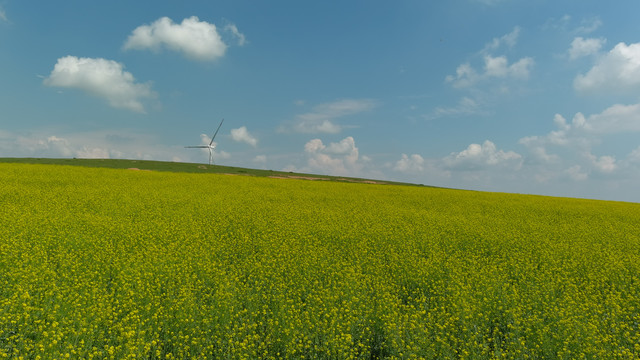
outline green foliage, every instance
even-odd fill
[[[227,359],[414,359],[522,359],[637,358],[640,354],[640,205],[636,204],[476,192],[418,187],[304,181],[210,174],[187,174],[44,165],[0,164],[0,358],[49,359],[59,358],[136,359],[204,358]]]
[[[41,158],[0,158],[0,163],[44,164],[51,165],[64,165],[120,169],[136,169],[143,170],[194,173],[224,174],[265,177],[273,177],[304,178],[314,180],[327,180],[345,182],[381,183],[388,184],[411,185],[416,186],[415,184],[387,181],[375,181],[359,178],[341,177],[288,172],[217,165],[208,165],[196,163],[169,162],[161,161],[143,160],[113,159]]]

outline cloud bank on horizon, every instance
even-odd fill
[[[217,140],[216,158],[232,165],[404,181],[459,188],[635,201],[640,202],[634,190],[640,178],[640,38],[631,29],[640,30],[632,14],[640,5],[623,1],[628,10],[613,15],[599,13],[596,1],[583,2],[580,9],[547,1],[526,23],[516,21],[531,5],[502,0],[461,0],[469,10],[449,15],[458,4],[450,3],[439,9],[430,5],[371,3],[365,9],[355,4],[331,4],[311,10],[292,5],[285,10],[259,5],[260,19],[240,5],[186,4],[184,11],[177,11],[167,2],[159,2],[155,17],[149,18],[142,3],[133,7],[121,23],[102,21],[98,13],[118,10],[97,5],[94,12],[84,8],[88,21],[68,22],[69,15],[51,7],[50,17],[39,22],[29,21],[30,8],[13,0],[0,4],[0,50],[7,55],[0,68],[17,70],[7,74],[0,88],[3,95],[4,120],[0,125],[0,156],[100,157],[205,162],[204,153],[185,151],[182,146],[205,140],[220,116],[228,119]],[[41,33],[55,32],[63,21],[71,30],[48,43],[21,29],[32,26]],[[405,20],[374,21],[376,11],[406,13]],[[45,72],[39,88],[26,75]],[[19,44],[41,46],[36,58]],[[513,15],[511,21],[495,21],[505,11]]]

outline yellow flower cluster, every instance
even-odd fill
[[[203,174],[185,174],[38,165],[0,164],[0,359],[588,359],[637,359],[640,355],[640,204],[621,203],[462,191],[421,187],[320,182]]]

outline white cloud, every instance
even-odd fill
[[[236,39],[239,46],[243,46],[247,43],[246,38],[244,34],[240,33],[236,25],[234,24],[227,24],[224,29],[226,31],[231,33]]]
[[[562,165],[564,158],[556,154],[550,153],[550,148],[559,149],[566,149],[575,154],[588,154],[594,140],[586,130],[587,121],[582,113],[577,113],[569,125],[565,118],[559,114],[555,115],[553,121],[558,130],[551,130],[547,135],[541,136],[528,136],[520,139],[519,143],[527,148],[529,152],[526,162],[533,165],[539,165],[545,167],[554,167]],[[568,155],[564,154],[565,158]]]
[[[480,79],[480,75],[473,69],[469,63],[465,63],[458,66],[456,70],[456,75],[449,75],[445,77],[445,82],[450,83],[457,88],[465,88],[473,85]]]
[[[485,75],[488,77],[507,77],[519,79],[527,79],[529,76],[530,70],[534,64],[533,58],[528,57],[523,58],[508,66],[508,62],[505,56],[493,57],[488,54],[485,58]]]
[[[588,154],[588,157],[593,167],[598,171],[602,173],[611,173],[618,168],[617,166],[615,158],[611,156],[602,156],[598,157],[592,154]]]
[[[624,43],[619,43],[608,53],[600,58],[594,66],[585,74],[579,74],[574,80],[574,87],[577,91],[586,92],[634,92],[640,90],[640,43],[635,43],[628,45]]]
[[[494,6],[500,4],[500,3],[508,1],[509,0],[475,0],[475,1],[488,6]]]
[[[72,157],[87,158],[133,158],[154,160],[169,159],[176,155],[176,150],[166,147],[158,146],[157,139],[147,134],[139,134],[129,131],[114,131],[106,130],[102,131],[60,134],[53,135],[45,133],[18,134],[6,133],[0,136],[0,151],[10,150],[14,156],[23,157],[47,157],[56,158],[61,157],[68,158]]]
[[[496,50],[502,45],[504,44],[508,47],[511,48],[515,46],[517,42],[519,35],[520,31],[520,27],[516,26],[510,33],[506,34],[499,38],[494,38],[490,43],[486,44],[483,51]]]
[[[512,31],[498,38],[493,38],[491,42],[487,43],[476,55],[482,55],[484,62],[484,68],[482,72],[475,69],[468,63],[464,63],[456,67],[456,75],[449,75],[445,77],[445,82],[450,84],[456,88],[467,88],[472,86],[479,82],[497,78],[506,79],[515,79],[524,80],[528,79],[532,68],[535,64],[534,58],[528,57],[523,57],[513,63],[509,64],[507,57],[503,55],[497,56],[490,54],[505,45],[509,48],[514,47],[517,43],[521,28],[516,25]]]
[[[109,150],[102,148],[97,148],[83,147],[76,152],[76,157],[81,158],[91,158],[106,159],[111,157],[110,154]]]
[[[359,161],[359,151],[355,144],[354,138],[349,136],[337,143],[331,143],[326,147],[320,139],[313,139],[305,144],[305,152],[307,155],[307,168],[302,169],[306,171],[317,171],[331,175],[344,176],[354,176],[358,174],[362,168],[362,164]]]
[[[337,143],[331,143],[326,148],[325,146],[323,150],[330,154],[347,156],[347,158],[351,158],[355,161],[358,157],[358,149],[355,147],[355,143],[353,137],[348,137]]]
[[[254,157],[253,162],[259,163],[261,164],[265,164],[267,161],[267,156],[265,155],[258,155]]]
[[[0,20],[3,21],[8,21],[8,18],[7,18],[5,10],[0,6]]]
[[[606,109],[602,113],[591,115],[585,120],[584,127],[588,130],[593,132],[602,134],[609,133],[636,132],[640,132],[640,104],[626,105],[616,104]]]
[[[566,14],[559,18],[549,18],[546,22],[542,27],[543,30],[555,29],[559,29],[566,30],[571,20],[571,16],[567,14]]]
[[[508,151],[498,150],[493,142],[486,140],[482,145],[478,144],[471,144],[464,150],[460,152],[454,152],[443,159],[443,163],[447,168],[462,170],[475,170],[484,169],[488,167],[503,167],[519,169],[522,164],[522,156],[512,151]]]
[[[600,146],[606,140],[612,138],[613,134],[640,132],[640,104],[635,105],[614,105],[597,114],[586,116],[579,112],[575,114],[570,123],[560,114],[556,114],[553,119],[556,129],[543,136],[532,136],[521,138],[519,142],[527,148],[529,153],[525,159],[525,163],[531,170],[536,172],[535,177],[542,178],[546,181],[555,178],[560,180],[564,176],[575,181],[583,181],[590,178],[594,181],[601,181],[604,177],[592,175],[616,175],[618,181],[627,181],[640,174],[633,175],[635,158],[640,159],[640,148],[628,154],[626,160],[616,160],[616,156],[608,155],[594,155],[592,149],[596,146]]]
[[[463,115],[482,114],[486,113],[482,108],[481,104],[475,99],[468,97],[464,97],[459,100],[457,105],[452,107],[438,107],[430,114],[425,117],[430,120],[443,117]]]
[[[528,79],[531,70],[535,63],[533,59],[529,57],[522,58],[516,62],[509,65],[508,60],[505,56],[494,57],[490,55],[485,55],[484,60],[485,64],[484,68],[484,72],[480,74],[476,71],[467,63],[460,65],[456,70],[456,76],[448,75],[445,79],[446,83],[450,83],[456,88],[462,88],[469,87],[480,81],[495,78],[506,78],[524,80]]]
[[[325,147],[323,143],[320,139],[313,139],[311,140],[305,144],[305,152],[310,153],[315,153],[323,150]]]
[[[338,133],[342,131],[342,126],[335,124],[334,120],[347,116],[352,115],[371,110],[376,106],[376,102],[370,99],[346,99],[328,103],[321,104],[314,107],[311,112],[297,115],[293,123],[286,126],[281,127],[280,130],[285,132],[289,130],[301,133]]]
[[[638,147],[631,151],[627,156],[627,160],[631,165],[636,166],[640,166],[640,146],[638,146]]]
[[[602,47],[606,43],[606,39],[602,38],[589,38],[585,39],[581,37],[576,37],[572,42],[569,51],[569,56],[571,60],[590,55],[598,53]]]
[[[111,106],[144,113],[144,107],[140,100],[142,98],[152,98],[156,95],[151,89],[150,84],[144,84],[136,83],[132,74],[124,70],[124,65],[114,61],[101,58],[80,58],[73,56],[66,56],[58,60],[52,72],[43,82],[46,86],[76,88],[107,100]]]
[[[166,47],[171,50],[181,52],[186,56],[192,59],[203,61],[210,61],[224,56],[227,46],[222,40],[214,24],[199,20],[197,16],[192,16],[183,20],[181,24],[175,24],[169,17],[163,17],[157,20],[150,25],[142,25],[135,29],[128,38],[123,47],[125,50],[132,49],[150,49],[156,51],[163,47]],[[233,25],[234,34],[238,36],[242,35],[239,41],[244,41],[244,35],[240,34]]]
[[[580,33],[587,34],[592,32],[596,30],[601,27],[603,23],[599,17],[591,17],[593,18],[588,18],[582,19],[579,27],[575,29],[575,33]]]
[[[636,164],[640,164],[640,145],[639,147],[635,149],[630,153],[629,153],[628,157],[627,157],[630,162]]]
[[[413,154],[409,156],[405,154],[401,154],[401,159],[396,162],[393,168],[393,170],[401,172],[409,172],[407,173],[416,172],[421,172],[424,170],[425,160],[421,155],[417,154]]]
[[[520,138],[519,143],[527,147],[532,154],[534,159],[544,162],[557,162],[558,156],[548,154],[548,148],[552,146],[566,148],[578,153],[588,153],[592,145],[599,142],[601,135],[640,132],[640,104],[628,105],[616,104],[597,114],[593,114],[587,117],[580,112],[576,113],[569,124],[561,114],[555,114],[553,121],[557,128],[544,136],[531,136]]]
[[[248,144],[254,147],[257,145],[257,139],[249,133],[246,127],[247,126],[243,126],[237,129],[232,129],[231,132],[232,139],[238,142],[243,142]]]
[[[545,30],[554,29],[570,32],[574,34],[587,34],[591,33],[599,28],[603,24],[599,17],[584,18],[580,21],[580,25],[573,29],[568,31],[568,29],[574,22],[571,16],[566,14],[560,18],[552,18],[548,19],[546,23],[541,27]]]
[[[576,181],[583,181],[587,179],[588,178],[588,174],[582,171],[582,169],[580,165],[574,165],[564,171],[570,178]]]
[[[41,150],[45,150],[57,155],[67,157],[72,156],[74,152],[68,140],[53,135],[46,138],[46,140],[37,140],[37,147]]]

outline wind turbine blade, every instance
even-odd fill
[[[224,119],[222,119],[222,120],[213,136],[209,145],[210,145],[210,147],[213,142],[221,126],[224,121]]]
[[[185,148],[208,148],[210,147],[206,145],[203,145],[199,146],[185,146]]]

